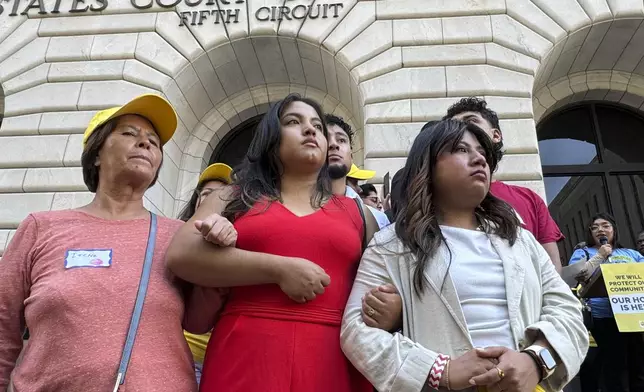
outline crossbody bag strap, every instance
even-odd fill
[[[125,378],[131,355],[141,315],[148,286],[155,246],[157,229],[157,217],[154,213],[150,212],[150,225],[148,238],[144,262],[141,277],[139,283],[136,299],[125,343],[123,349],[116,380],[114,388],[114,392],[118,391],[119,386],[124,384]]]
[[[352,199],[356,202],[363,224],[363,228],[362,245],[362,252],[364,253],[365,250],[367,246],[367,226],[366,219],[363,208],[362,204],[358,198],[354,198],[356,199]]]

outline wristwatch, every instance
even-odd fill
[[[553,374],[556,368],[557,364],[552,354],[548,348],[537,345],[533,345],[521,351],[531,356],[541,370],[541,381],[547,378]]]

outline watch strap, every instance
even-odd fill
[[[528,347],[524,350],[522,352],[530,353],[534,354],[533,360],[535,359],[541,368],[542,372],[543,379],[550,377],[555,371],[555,367],[551,368],[553,369],[548,368],[547,364],[542,357],[542,352],[547,351],[552,358],[552,354],[548,348],[536,344]]]
[[[540,383],[544,380],[546,373],[547,375],[546,370],[544,365],[534,350],[527,349],[520,352],[529,355],[531,359],[535,362],[535,364],[539,370],[539,383]]]

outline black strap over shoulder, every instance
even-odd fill
[[[363,225],[362,247],[362,252],[364,252],[368,244],[367,243],[367,228],[366,219],[361,201],[357,198],[356,198],[354,199],[353,199],[356,203],[360,214],[362,219]]]

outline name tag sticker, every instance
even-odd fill
[[[70,249],[66,251],[65,264],[65,268],[67,269],[79,267],[88,267],[93,268],[110,267],[112,262],[112,249]]]

